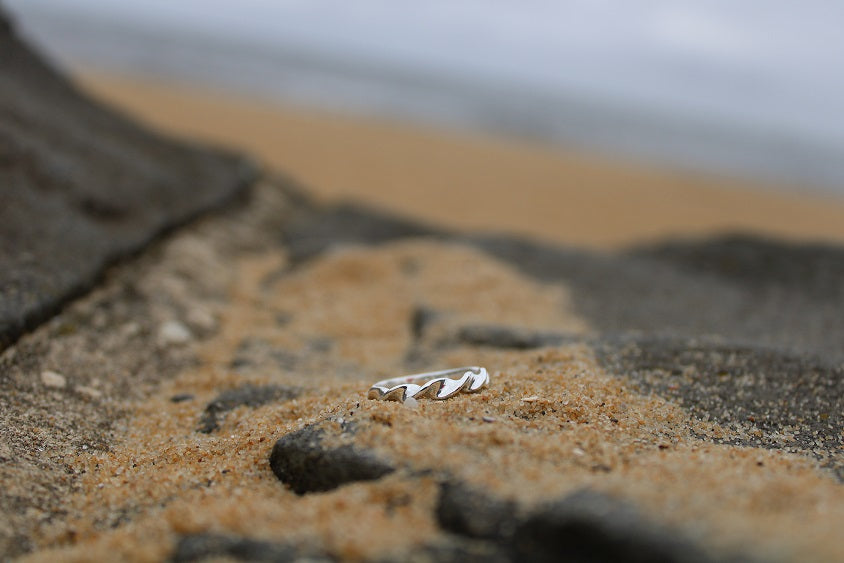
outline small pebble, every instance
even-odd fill
[[[579,448],[574,448],[572,451],[573,454],[577,456],[583,456],[585,455],[585,451]]]
[[[418,402],[415,398],[411,397],[408,397],[403,403],[404,406],[410,408],[415,408],[418,406]]]
[[[190,330],[183,324],[174,320],[163,323],[160,327],[158,333],[158,338],[161,343],[169,345],[175,345],[184,344],[190,341],[192,337]]]
[[[523,402],[528,402],[526,403],[536,402],[540,400],[539,396],[534,395],[534,396],[525,397],[520,400]]]
[[[491,423],[496,421],[495,417],[485,416],[481,418],[484,422]]]
[[[177,394],[170,397],[170,401],[174,403],[179,403],[189,401],[194,399],[194,395],[189,393],[180,393],[182,394]]]
[[[196,307],[188,311],[186,321],[193,327],[201,331],[213,331],[217,326],[217,321],[213,313],[208,309],[200,307]]]
[[[47,387],[59,389],[66,387],[66,378],[62,375],[56,372],[47,370],[41,373],[41,380],[43,384]]]
[[[98,390],[91,387],[85,386],[78,386],[74,389],[77,393],[87,396],[91,398],[98,398],[102,396],[102,392]]]

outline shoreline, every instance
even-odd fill
[[[785,185],[683,171],[582,152],[540,142],[432,128],[372,118],[353,117],[156,80],[86,71],[75,75],[76,82],[89,93],[163,131],[235,148],[304,185],[322,202],[350,199],[452,229],[507,232],[550,242],[599,249],[615,249],[671,237],[699,237],[738,232],[801,241],[840,243],[844,240],[844,198],[789,189]]]

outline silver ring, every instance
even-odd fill
[[[489,384],[489,376],[486,368],[475,366],[469,366],[445,370],[422,373],[387,379],[374,383],[367,394],[369,399],[405,401],[409,398],[417,399],[425,397],[437,400],[447,399],[461,392],[468,393],[478,392]],[[447,376],[460,375],[459,379],[451,379]]]

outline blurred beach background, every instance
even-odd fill
[[[325,200],[354,199],[447,227],[507,231],[571,245],[612,248],[670,236],[697,236],[739,231],[804,240],[844,241],[844,36],[840,32],[844,6],[820,0],[599,1],[575,0],[284,1],[136,0],[2,0],[21,33],[93,94],[168,132],[235,147],[296,180]]]

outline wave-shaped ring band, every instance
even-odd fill
[[[486,387],[489,383],[489,376],[486,368],[475,366],[457,368],[409,375],[384,380],[374,383],[367,394],[370,399],[405,401],[409,398],[428,398],[438,400],[445,400],[459,393],[475,393]],[[462,375],[457,379],[452,379],[447,376]]]

